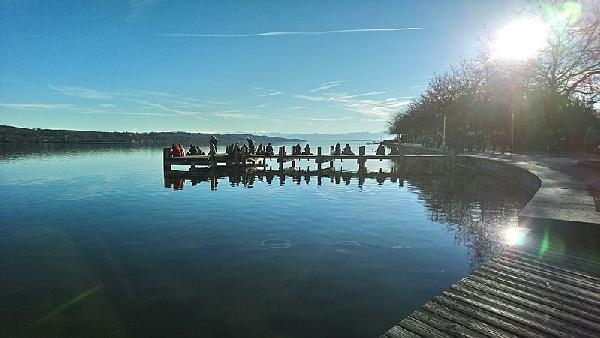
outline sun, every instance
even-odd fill
[[[520,18],[509,23],[498,31],[492,44],[492,56],[496,58],[515,60],[525,60],[534,57],[541,48],[543,48],[547,41],[548,25],[538,18]]]

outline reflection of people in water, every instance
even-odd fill
[[[341,175],[335,175],[335,182],[336,184],[340,184],[341,182]]]
[[[381,143],[380,143],[376,151],[376,155],[385,155],[385,146]]]
[[[347,185],[349,185],[352,177],[352,173],[346,172],[347,173],[342,173],[342,178],[346,184]]]
[[[267,183],[270,185],[272,184],[272,181],[274,177],[274,173],[270,172],[267,171],[265,174],[265,178]]]
[[[228,175],[228,179],[230,183],[231,186],[234,187],[237,185],[239,185],[239,176],[237,175]]]
[[[310,182],[310,174],[307,173],[304,177],[305,183],[308,185]]]
[[[184,187],[185,180],[183,179],[178,179],[177,181],[176,179],[173,185],[174,190],[182,190]]]
[[[345,147],[342,152],[343,155],[354,155],[353,151],[351,149],[350,145],[347,143]]]
[[[381,185],[385,182],[386,175],[380,167],[378,174],[376,176],[376,180],[380,186]]]
[[[254,183],[256,178],[255,175],[249,174],[251,175],[246,175],[245,180],[245,184],[247,188],[253,188]]]

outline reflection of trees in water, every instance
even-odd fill
[[[446,224],[447,230],[453,233],[457,242],[469,248],[472,263],[478,265],[489,259],[493,253],[503,248],[502,229],[512,225],[517,225],[517,213],[526,203],[530,197],[527,193],[508,183],[470,171],[464,171],[445,175],[416,177],[408,178],[407,181],[414,191],[424,203],[430,214],[430,219],[436,222]]]
[[[502,249],[502,230],[517,223],[517,214],[530,198],[529,194],[507,182],[470,171],[443,173],[432,175],[407,177],[406,181],[410,190],[417,194],[428,210],[432,221],[445,224],[448,231],[454,234],[456,241],[468,248],[473,264],[478,265],[489,259],[493,253]],[[165,177],[165,187],[181,190],[187,178],[193,185],[206,181],[211,183],[211,190],[217,190],[218,179],[226,177],[231,186],[253,187],[256,181],[284,185],[289,176],[294,184],[310,184],[313,174],[306,172],[298,172],[294,174],[281,174],[276,171],[268,171],[253,173],[242,171],[223,172],[217,175],[209,170],[198,170],[193,174],[181,172],[178,177]],[[374,179],[381,185],[387,178],[391,182],[402,182],[403,178],[394,174],[378,172],[362,174],[347,172],[334,172],[322,177],[332,181],[332,183],[349,185],[354,177],[360,185],[364,184],[366,178]],[[316,176],[316,184],[320,184],[321,177]]]

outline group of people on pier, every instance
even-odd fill
[[[309,143],[308,145],[307,143],[305,146],[303,151],[302,148],[300,144],[298,143],[294,146],[292,146],[292,155],[312,155],[310,147]]]
[[[256,148],[254,141],[249,137],[246,138],[247,143],[240,145],[236,143],[226,146],[226,153],[230,155],[236,154],[247,155],[257,155],[274,156],[274,150],[272,144],[268,143],[266,146],[261,143]],[[173,157],[180,157],[194,155],[205,155],[205,152],[198,146],[190,144],[188,152],[181,144],[172,144],[170,155]],[[331,155],[355,155],[348,142],[342,150],[340,142],[331,147]],[[292,146],[292,155],[313,155],[309,144],[306,144],[303,149],[298,142],[297,144]],[[211,136],[210,141],[210,149],[208,155],[213,155],[217,153],[217,147],[218,141],[215,136]],[[380,143],[376,150],[376,155],[386,155],[384,143]],[[400,155],[399,149],[396,145],[392,145],[389,155]],[[284,147],[282,155],[286,155]]]
[[[256,147],[252,139],[247,136],[247,144],[243,144],[241,147],[238,143],[234,143],[226,147],[226,154],[232,155],[236,153],[246,155],[265,155],[270,156],[274,155],[274,151],[270,142],[265,146],[261,143]]]
[[[344,149],[341,149],[341,147],[340,143],[335,143],[337,144],[333,147],[332,155],[355,155],[350,146],[348,143],[345,145]]]
[[[204,151],[198,146],[194,146],[193,144],[190,144],[189,149],[187,153],[185,148],[180,144],[172,144],[171,149],[171,156],[174,157],[182,157],[188,155],[188,156],[193,155],[205,155]]]
[[[398,146],[396,145],[391,145],[390,147],[390,151],[388,155],[401,155],[401,153]],[[383,143],[380,143],[376,150],[376,155],[385,155],[385,147]]]

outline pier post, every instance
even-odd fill
[[[171,149],[169,148],[163,148],[163,170],[165,171],[169,171],[171,170],[170,157],[170,153]]]
[[[216,155],[215,157],[216,152],[217,151],[211,153],[213,154],[210,154],[210,159],[211,167],[212,169],[216,169],[217,164],[216,159]]]
[[[293,159],[291,163],[292,167],[292,169],[295,169],[295,160]]]
[[[366,171],[365,162],[366,164],[365,155],[366,151],[366,147],[364,146],[360,146],[359,149],[359,156],[358,160],[359,172],[363,172]]]
[[[279,149],[279,171],[281,172],[283,171],[284,155],[284,146],[281,146]]]
[[[318,174],[320,177],[322,168],[321,161],[322,151],[322,147],[318,147],[317,150],[317,159],[316,157],[317,167]]]

